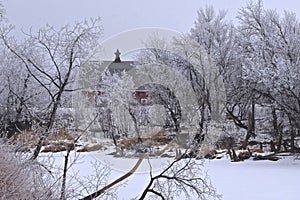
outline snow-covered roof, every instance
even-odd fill
[[[123,61],[119,62],[111,62],[108,66],[108,70],[111,74],[118,73],[122,73],[123,71],[127,71],[131,70],[134,67],[133,64],[135,62],[131,61]],[[106,62],[110,62],[108,61],[103,61]]]

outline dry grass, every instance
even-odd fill
[[[74,145],[75,145],[73,141],[60,140],[58,141],[54,141],[48,142],[50,143],[43,148],[42,152],[57,152],[69,150],[73,150],[74,149]]]
[[[263,153],[266,152],[262,149],[251,149],[249,150],[253,153]]]
[[[43,150],[43,152],[54,152],[63,151],[70,147],[70,145],[74,143],[73,142],[78,136],[79,135],[69,133],[66,129],[62,128],[56,131],[55,131],[49,135],[49,136],[44,142],[43,146],[45,146]],[[36,146],[39,140],[41,135],[43,134],[43,130],[31,131],[26,130],[24,131],[19,133],[14,136],[12,140],[13,144],[14,144],[19,147],[19,151],[28,151]]]
[[[66,129],[62,128],[60,129],[57,131],[56,131],[49,135],[50,136],[46,139],[49,140],[75,140],[78,136],[79,135],[69,133]]]
[[[50,145],[43,147],[45,148],[41,151],[44,152],[57,152],[66,151],[67,149],[68,148],[64,145],[62,145],[56,144],[55,143]]]
[[[108,148],[106,147],[102,144],[95,144],[93,145],[86,145],[82,148],[76,151],[79,152],[88,152],[101,150],[105,150]]]
[[[165,145],[171,142],[173,139],[169,137],[168,136],[167,132],[163,131],[159,131],[152,134],[150,134],[146,136],[142,136],[141,139],[142,143],[144,147],[149,147],[160,146]],[[133,137],[131,138],[127,138],[118,140],[118,146],[125,149],[131,149],[132,147],[133,146],[140,143],[140,142],[137,137]]]
[[[249,151],[243,151],[245,152],[240,152],[238,155],[239,160],[242,161],[248,159],[252,156],[252,153]]]

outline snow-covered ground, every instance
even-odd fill
[[[291,156],[284,156],[278,161],[259,161],[247,160],[243,162],[231,162],[228,158],[224,158],[217,160],[205,160],[204,165],[204,169],[208,174],[213,184],[216,188],[219,194],[222,194],[224,200],[281,200],[296,200],[300,199],[299,183],[300,177],[300,161]],[[86,176],[92,173],[93,169],[91,162],[98,160],[112,163],[112,169],[113,168],[110,176],[111,182],[125,173],[135,165],[137,159],[123,158],[112,158],[104,153],[94,152],[89,153],[81,153],[80,158],[77,164],[73,166],[73,171],[79,171],[79,176]],[[149,174],[146,172],[148,168],[147,160],[144,160],[137,172],[129,178],[125,186],[119,188],[119,199],[128,200],[135,197],[138,197],[149,181]],[[156,170],[163,163],[168,161],[169,157],[162,159],[152,159],[151,162]],[[54,157],[55,157],[59,163],[63,155],[62,153],[56,153]]]
[[[300,199],[300,187],[299,183],[300,177],[300,160],[296,160],[292,157],[284,157],[280,160],[275,162],[273,161],[256,161],[248,160],[241,162],[234,163],[227,159],[215,160],[206,160],[205,167],[207,170],[213,184],[217,189],[219,193],[223,194],[223,199],[226,200],[281,200],[296,200]]]

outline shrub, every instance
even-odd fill
[[[20,153],[16,153],[15,147],[5,141],[1,140],[0,143],[0,199],[54,199],[53,195],[54,195],[44,180],[46,180],[48,172],[45,170],[35,161],[28,160],[24,154]],[[49,181],[46,182],[49,183]]]

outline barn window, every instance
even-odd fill
[[[147,104],[148,102],[149,101],[145,98],[141,98],[141,104]]]

